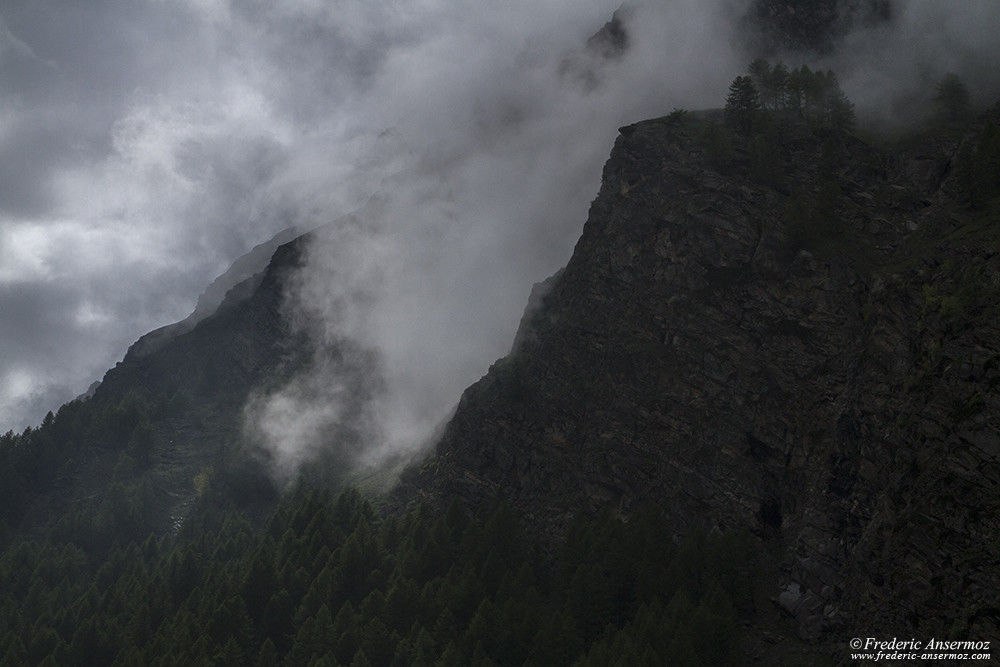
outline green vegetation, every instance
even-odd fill
[[[831,71],[814,71],[805,65],[791,71],[780,61],[775,66],[760,58],[749,64],[745,75],[736,76],[730,87],[724,110],[724,124],[707,123],[700,136],[709,165],[723,173],[741,173],[753,182],[773,188],[783,199],[779,210],[786,222],[788,246],[791,250],[808,249],[815,252],[832,246],[843,230],[843,174],[851,162],[849,134],[855,129],[854,107],[841,89],[836,75]]]
[[[683,120],[688,113],[687,109],[675,108],[666,117],[665,122],[669,125],[677,125]]]
[[[752,538],[693,533],[676,545],[657,513],[644,513],[624,522],[610,516],[573,522],[559,546],[533,541],[513,511],[502,501],[471,518],[456,501],[443,513],[424,507],[383,518],[355,491],[336,497],[301,484],[286,495],[259,531],[236,509],[215,517],[197,512],[177,536],[117,542],[100,558],[68,540],[24,541],[7,548],[0,557],[0,656],[0,665],[563,665],[723,664],[734,659],[740,616],[754,611],[755,549]]]
[[[120,400],[101,403],[74,401],[63,406],[57,414],[49,413],[39,427],[16,434],[8,432],[0,437],[0,541],[5,538],[4,531],[14,534],[21,528],[56,532],[77,542],[80,546],[97,551],[109,548],[113,540],[142,539],[148,534],[165,508],[155,499],[153,463],[162,445],[152,423],[173,417],[183,402],[178,396],[152,398],[130,391]],[[77,482],[85,476],[88,482],[70,505],[47,519],[36,515],[48,501],[35,502],[44,495]],[[103,470],[100,474],[86,474],[86,467]]]
[[[737,76],[731,84],[725,106],[726,124],[741,134],[750,134],[774,121],[798,119],[813,127],[841,131],[850,131],[854,128],[855,118],[853,105],[841,89],[834,71],[814,72],[804,65],[790,72],[781,62],[774,66],[761,58],[750,63],[746,76]]]
[[[737,76],[730,86],[725,108],[726,122],[731,128],[743,134],[750,134],[759,124],[763,107],[760,100],[760,95],[749,76]]]
[[[19,435],[9,432],[0,437],[0,516],[6,526],[13,529],[20,524],[32,494],[52,488],[62,478],[73,474],[74,454],[85,448],[100,449],[117,460],[114,468],[123,478],[148,465],[150,451],[156,441],[150,427],[150,404],[136,394],[129,394],[119,402],[99,410],[85,409],[83,402],[75,401],[64,405],[55,416],[50,411],[38,428],[29,428]]]

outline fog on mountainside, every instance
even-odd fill
[[[145,330],[88,395],[45,415],[40,426],[0,437],[0,664],[464,665],[843,664],[854,635],[999,641],[1000,480],[1000,88],[994,71],[996,0],[949,5],[921,0],[652,0],[623,6],[550,0],[460,8],[450,3],[185,0],[172,4],[97,0],[86,10],[39,0],[0,12],[0,83],[18,91],[0,100],[0,242],[0,419],[43,395],[51,370],[73,359],[79,376]],[[26,158],[16,175],[4,155]]]
[[[384,382],[364,417],[368,460],[424,444],[447,417],[464,388],[480,377],[494,360],[506,354],[531,287],[564,265],[581,229],[614,128],[640,118],[662,115],[674,108],[720,107],[730,77],[742,70],[760,44],[747,37],[746,3],[648,3],[629,4],[586,50],[531,34],[521,45],[515,40],[493,44],[462,68],[462,86],[451,85],[456,69],[415,66],[440,50],[459,49],[466,35],[446,35],[409,51],[405,63],[388,62],[385,80],[397,83],[396,68],[419,72],[419,88],[446,91],[445,95],[415,102],[378,141],[374,154],[391,157],[393,168],[353,225],[327,227],[319,235],[291,298],[292,309],[323,346],[347,339],[376,356]],[[992,71],[981,67],[984,49],[994,49],[981,27],[985,4],[956,13],[914,2],[891,13],[876,11],[848,24],[835,40],[812,49],[775,38],[767,49],[793,66],[808,63],[815,69],[835,68],[862,121],[881,128],[928,119],[935,84],[947,72],[960,72],[972,82],[979,100],[997,87]],[[325,364],[320,363],[270,396],[258,396],[248,410],[248,427],[285,468],[293,467],[344,417],[336,377],[323,377]],[[913,35],[938,30],[933,49],[915,48]],[[951,46],[968,38],[975,45],[957,52]]]
[[[171,10],[159,5],[119,7],[111,0],[66,13],[41,4],[3,10],[0,72],[8,93],[2,100],[4,173],[18,174],[0,208],[0,305],[0,423],[20,429],[90,385],[140,334],[184,317],[203,288],[233,258],[286,226],[307,230],[375,203],[381,213],[358,228],[326,230],[331,245],[318,244],[290,307],[313,326],[317,342],[346,337],[378,355],[387,378],[371,416],[373,439],[387,447],[412,447],[444,418],[462,390],[508,349],[531,286],[564,265],[579,234],[617,127],[674,109],[721,107],[728,83],[763,45],[751,35],[753,15],[811,18],[821,3],[737,0],[636,2],[621,11],[611,40],[587,43],[618,7],[617,2],[523,2],[469,9],[404,3],[379,9],[360,2],[331,9],[284,2],[265,7],[190,2]],[[789,65],[835,69],[862,122],[913,121],[946,71],[963,77],[978,104],[997,89],[994,30],[997,5],[984,0],[955,4],[920,1],[894,4],[891,12],[859,10],[818,53],[781,31],[768,37],[767,53]],[[249,416],[266,434],[265,412],[280,423],[291,412],[335,416],[336,406],[310,410],[291,386],[268,408]],[[335,417],[319,416],[296,436],[265,438],[294,468],[301,446]]]

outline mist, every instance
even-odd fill
[[[586,219],[588,206],[599,189],[601,170],[621,125],[669,112],[674,106],[715,106],[733,71],[741,68],[742,54],[717,48],[707,59],[702,44],[727,36],[722,5],[687,4],[639,6],[628,12],[628,49],[616,56],[584,45],[612,15],[614,5],[596,6],[590,15],[569,23],[553,6],[515,3],[451,16],[449,27],[397,50],[386,59],[369,93],[378,107],[365,115],[394,110],[370,151],[374,157],[364,166],[374,187],[373,197],[351,219],[322,228],[310,246],[306,267],[296,278],[288,306],[292,319],[307,327],[321,350],[331,350],[344,340],[374,359],[382,381],[363,414],[343,407],[337,368],[320,362],[266,399],[257,396],[248,410],[248,423],[285,473],[308,459],[325,435],[333,448],[348,414],[363,422],[366,441],[358,460],[368,464],[424,445],[457,403],[462,392],[508,351],[532,286],[565,265]],[[327,387],[329,391],[303,391],[303,387]]]
[[[856,106],[861,125],[888,130],[906,130],[927,121],[934,112],[932,102],[937,84],[949,73],[957,74],[967,83],[976,112],[996,104],[1000,91],[1000,44],[995,36],[1000,28],[1000,4],[986,0],[973,0],[961,3],[947,3],[930,0],[913,0],[892,4],[892,22],[859,27],[841,40],[834,52],[822,55],[790,54],[787,61],[791,66],[808,62],[813,69],[834,69],[845,91]]]
[[[368,165],[371,180],[379,182],[373,202],[352,224],[325,228],[310,249],[309,260],[294,289],[290,309],[311,323],[313,336],[329,347],[348,340],[378,360],[381,384],[364,413],[366,443],[361,460],[368,463],[427,444],[453,408],[462,392],[508,351],[532,285],[566,264],[600,182],[600,171],[620,125],[668,113],[673,108],[719,107],[730,80],[751,58],[737,32],[746,3],[640,3],[619,12],[629,39],[624,53],[610,59],[582,46],[613,9],[606,5],[577,24],[566,24],[559,8],[512,5],[467,15],[451,15],[449,27],[392,52],[371,85],[371,98],[398,114],[371,149],[386,162]],[[996,49],[983,20],[989,6],[967,7],[967,16],[933,3],[908,3],[897,11],[894,24],[860,28],[845,36],[838,50],[827,54],[787,53],[788,59],[836,69],[854,95],[860,116],[886,123],[901,123],[899,110],[921,94],[926,107],[936,82],[947,72],[957,72],[985,88],[995,84],[981,58]],[[326,365],[318,362],[308,374],[252,407],[250,423],[270,434],[264,441],[284,469],[293,468],[346,421],[337,376],[322,377]],[[302,393],[302,384],[334,390]],[[294,423],[296,428],[268,428],[269,423]],[[916,39],[936,27],[933,40]]]
[[[365,443],[358,460],[369,461],[422,446],[447,417],[463,391],[508,351],[532,286],[566,264],[600,186],[600,173],[620,126],[683,108],[721,107],[730,82],[750,61],[743,18],[753,0],[663,0],[635,3],[622,13],[628,47],[615,58],[585,45],[619,7],[618,0],[481,3],[473,8],[450,2],[272,2],[96,0],[85,7],[60,0],[43,0],[0,9],[0,385],[0,430],[32,424],[99,378],[141,334],[190,314],[199,293],[238,256],[283,229],[320,230],[288,294],[287,315],[317,343],[313,370],[247,405],[248,432],[288,475],[348,431]],[[926,103],[945,71],[964,76],[978,104],[988,104],[997,93],[997,4],[988,0],[954,3],[913,0],[895,4],[892,23],[857,27],[828,54],[781,53],[788,66],[833,67],[862,119],[908,123],[916,99]],[[328,354],[345,349],[376,368],[360,412]]]

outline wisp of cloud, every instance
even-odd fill
[[[641,5],[627,12],[628,47],[619,54],[584,48],[588,39],[610,18],[615,6],[597,5],[568,22],[569,6],[558,3],[509,3],[439,16],[435,28],[389,51],[359,102],[358,117],[381,119],[367,130],[380,131],[358,169],[371,184],[372,196],[354,215],[320,229],[309,248],[307,262],[289,290],[289,317],[307,325],[321,355],[345,342],[373,358],[381,382],[363,413],[343,408],[338,365],[318,363],[267,397],[255,397],[247,413],[249,426],[284,472],[308,459],[318,446],[335,447],[350,414],[365,424],[349,430],[368,438],[357,459],[365,464],[423,445],[455,405],[462,391],[508,350],[532,286],[566,263],[600,184],[600,173],[620,125],[646,117],[665,114],[675,106],[714,105],[742,56],[724,47],[732,26],[717,4],[672,3]],[[702,46],[710,39],[720,45],[709,55]],[[330,387],[326,392],[303,391],[303,387]]]

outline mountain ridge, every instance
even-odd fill
[[[386,511],[423,500],[444,508],[456,498],[475,509],[502,495],[540,535],[559,536],[574,515],[609,511],[625,519],[652,504],[678,538],[694,528],[724,533],[747,528],[776,558],[767,585],[775,605],[801,636],[835,651],[838,638],[855,627],[880,627],[887,632],[992,636],[998,631],[990,595],[1000,583],[991,562],[996,550],[1000,440],[993,418],[1000,406],[999,261],[995,205],[968,208],[969,160],[988,153],[989,129],[1000,117],[995,108],[961,135],[950,131],[898,152],[878,149],[844,133],[788,122],[770,143],[725,132],[712,113],[678,113],[621,128],[582,235],[567,266],[534,291],[510,353],[465,392],[434,451],[403,475]],[[50,531],[99,550],[118,537],[175,530],[194,509],[232,503],[259,516],[278,498],[267,457],[244,441],[242,409],[251,393],[278,385],[315,360],[316,347],[286,319],[283,286],[300,264],[308,235],[277,247],[268,267],[210,316],[145,355],[127,355],[88,400],[70,404],[26,436],[35,457],[23,480],[10,479],[22,464],[3,465],[6,527]],[[363,391],[367,369],[349,363],[333,347],[320,351]],[[310,469],[331,468],[326,482],[344,483],[342,465],[352,460],[350,447]],[[111,513],[105,525],[87,518]]]
[[[772,596],[805,638],[826,640],[855,627],[930,634],[986,623],[992,630],[990,593],[1000,582],[989,562],[998,528],[989,508],[997,509],[999,435],[988,417],[1000,406],[991,388],[1000,382],[994,350],[1000,346],[995,307],[999,263],[979,242],[996,243],[995,216],[958,207],[959,141],[935,155],[938,175],[926,174],[926,152],[896,159],[846,135],[784,131],[779,186],[754,179],[754,142],[737,142],[730,163],[715,163],[694,129],[667,118],[624,127],[604,171],[603,183],[573,257],[546,295],[519,347],[466,392],[431,460],[405,476],[400,498],[439,501],[458,496],[477,506],[498,492],[540,525],[561,526],[580,508],[613,507],[625,517],[650,502],[671,518],[678,536],[695,525],[724,531],[748,525],[765,543],[782,544],[781,572],[772,583]],[[923,535],[910,534],[899,512],[926,519]],[[962,487],[967,503],[939,490],[947,480]],[[985,564],[960,574],[947,566],[958,561]],[[963,258],[942,272],[942,257]],[[975,406],[964,410],[954,404],[970,398]],[[831,176],[838,190],[823,194]],[[963,590],[960,604],[950,586]]]
[[[425,502],[459,525],[459,512],[489,509],[499,498],[522,516],[540,549],[553,547],[580,515],[628,520],[654,513],[677,543],[696,530],[727,535],[744,530],[771,559],[760,582],[772,604],[750,623],[759,644],[805,642],[842,661],[844,638],[875,631],[886,636],[999,638],[994,592],[999,588],[1000,393],[1000,229],[996,197],[977,200],[982,161],[994,158],[998,106],[975,121],[918,133],[905,145],[879,147],[844,132],[777,117],[748,134],[732,131],[720,110],[675,113],[621,127],[583,231],[568,265],[533,289],[510,351],[465,392],[432,451],[408,469],[379,509],[391,519]],[[291,321],[285,293],[311,239],[308,234],[275,246],[268,262],[233,280],[211,314],[143,336],[88,399],[73,402],[0,450],[0,538],[52,535],[100,555],[116,541],[199,530],[218,508],[236,507],[254,519],[265,516],[280,496],[271,458],[246,436],[246,406],[254,395],[275,389],[320,358],[337,370],[361,403],[377,373],[336,344],[324,347]],[[349,425],[322,432],[321,457],[303,472],[316,485],[342,488],[358,444]],[[610,23],[611,46],[628,44]]]

